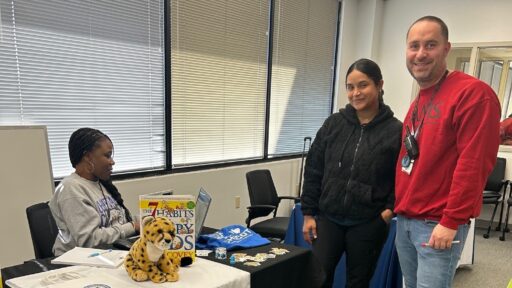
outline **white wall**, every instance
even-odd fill
[[[438,16],[448,24],[450,42],[455,43],[512,41],[512,25],[510,25],[510,11],[512,11],[512,1],[506,0],[493,0],[489,1],[473,0],[432,0],[428,1],[416,0],[385,0],[383,4],[382,24],[378,33],[381,35],[380,47],[378,51],[377,59],[383,71],[384,78],[385,100],[392,108],[399,119],[403,119],[407,111],[411,97],[413,81],[405,66],[405,40],[407,29],[414,20],[426,15]]]
[[[0,194],[1,198],[0,221],[0,226],[4,232],[0,244],[0,265],[4,267],[21,263],[25,260],[33,258],[34,254],[25,209],[34,204],[46,201],[50,198],[54,190],[46,128],[42,126],[0,126]]]
[[[180,173],[154,177],[141,178],[123,181],[119,181],[115,183],[121,192],[130,210],[137,211],[139,195],[154,192],[165,190],[172,188],[176,194],[190,194],[197,195],[200,187],[202,187],[211,194],[213,199],[205,225],[218,228],[231,224],[240,224],[245,225],[245,219],[247,215],[247,208],[250,204],[245,175],[246,172],[257,169],[270,169],[279,196],[296,196],[298,187],[300,159],[295,159],[251,165],[236,166],[227,168],[206,170],[187,173]],[[284,201],[279,208],[278,215],[289,215],[293,206],[293,201]],[[240,196],[241,202],[240,208],[235,208],[235,196]]]
[[[374,59],[374,55],[377,50],[380,37],[375,31],[380,24],[382,12],[382,0],[343,0],[340,32],[339,59],[340,59],[339,70],[337,104],[338,109],[344,107],[347,103],[345,88],[345,77],[348,67],[356,60],[360,58],[367,58]]]

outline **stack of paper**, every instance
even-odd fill
[[[101,267],[110,268],[116,268],[120,266],[123,262],[125,258],[129,251],[117,250],[106,250],[90,248],[76,247],[71,250],[56,258],[51,261],[52,264],[80,265],[87,266]]]

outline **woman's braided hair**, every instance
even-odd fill
[[[101,140],[106,139],[112,143],[111,139],[107,135],[96,129],[90,128],[81,128],[72,133],[69,141],[68,146],[70,160],[73,168],[81,161],[86,152],[90,152],[96,148]],[[131,215],[126,207],[125,208],[124,201],[116,186],[113,184],[111,179],[105,180],[99,179],[100,182],[107,190],[116,201],[125,211],[128,223],[132,221]]]

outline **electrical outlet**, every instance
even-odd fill
[[[235,196],[235,208],[238,209],[240,208],[240,196]]]

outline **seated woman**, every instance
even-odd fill
[[[115,163],[112,157],[113,153],[113,145],[109,137],[98,130],[89,128],[80,128],[71,135],[68,146],[70,160],[75,172],[64,178],[58,186],[49,204],[59,230],[53,249],[54,254],[58,256],[75,247],[93,247],[103,244],[109,244],[120,238],[130,237],[138,232],[140,226],[134,222],[128,210],[123,203],[123,199],[111,180],[112,167]]]

